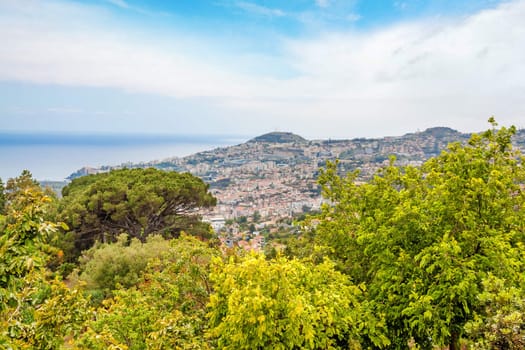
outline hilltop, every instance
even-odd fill
[[[271,132],[254,138],[248,141],[248,143],[258,142],[267,143],[305,143],[308,141],[301,136],[288,132]]]

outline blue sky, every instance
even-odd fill
[[[113,0],[72,1],[58,0],[0,0],[0,131],[33,132],[212,134],[253,136],[275,130],[293,131],[308,138],[343,138],[397,135],[434,126],[449,126],[465,132],[488,128],[487,119],[493,114],[501,124],[525,125],[525,1],[454,0],[298,0],[294,1],[214,0],[177,0],[169,1]]]

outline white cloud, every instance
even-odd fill
[[[283,122],[291,116],[301,116],[294,119],[296,125],[318,132],[341,134],[351,132],[355,135],[374,135],[396,134],[437,125],[451,126],[465,131],[487,127],[486,119],[493,113],[501,123],[524,126],[525,102],[522,97],[525,91],[525,1],[514,1],[462,18],[436,18],[400,24],[370,32],[349,32],[327,33],[319,37],[288,41],[287,46],[289,51],[288,62],[293,65],[297,73],[297,78],[279,82],[279,94],[288,98],[277,100],[245,100],[232,102],[236,108],[255,111],[261,115],[273,115]],[[293,127],[294,123],[290,121],[287,126]]]
[[[315,39],[293,41],[289,42],[290,62],[296,62],[296,69],[301,72],[301,77],[313,90],[312,95],[339,97],[400,97],[487,94],[525,88],[525,40],[525,1],[516,1],[491,10],[486,10],[470,17],[447,21],[438,19],[402,24],[368,33],[331,33]]]
[[[107,2],[112,4],[118,7],[125,9],[129,9],[130,7],[128,3],[127,3],[123,0],[106,0]]]
[[[161,16],[163,17],[170,16],[169,13],[165,12],[160,12],[152,11],[142,7],[130,5],[129,3],[123,0],[105,0],[106,2],[115,6],[121,9],[135,12],[144,15],[152,17]]]
[[[261,59],[260,54],[237,57],[206,46],[206,37],[195,41],[174,34],[168,43],[156,38],[145,39],[119,27],[110,13],[102,8],[54,1],[33,1],[23,2],[0,0],[0,80],[79,86],[110,87],[182,98],[212,97],[220,115],[230,115],[226,125],[235,125],[244,133],[261,128],[261,120],[271,129],[277,128],[298,131],[309,137],[330,136],[334,137],[395,134],[441,124],[465,130],[483,129],[487,118],[494,113],[501,122],[520,125],[525,111],[525,1],[514,1],[462,18],[434,18],[399,24],[370,31],[325,33],[316,37],[286,40],[282,44],[283,54]],[[291,77],[278,79],[268,75],[241,73],[237,68],[248,57],[256,57],[255,61],[248,64],[253,70],[270,62],[283,65],[281,70],[291,69]],[[245,2],[237,2],[247,11],[265,16],[282,16],[284,12]],[[218,56],[232,58],[227,64],[218,60]],[[205,46],[203,50],[193,50],[198,45]]]
[[[242,1],[238,1],[235,5],[239,8],[249,13],[262,16],[273,17],[280,17],[285,16],[285,12],[279,9],[276,9],[263,6],[254,3]]]
[[[33,7],[19,8],[8,3],[4,8],[15,13],[15,17],[0,16],[0,41],[6,44],[0,47],[0,79],[48,84],[123,88],[128,90],[154,93],[179,97],[202,96],[236,96],[249,90],[249,84],[239,75],[215,66],[207,60],[187,54],[191,49],[191,41],[182,38],[172,37],[169,43],[165,42],[166,46],[160,46],[142,39],[135,38],[136,33],[105,26],[104,22],[112,19],[111,15],[101,9],[92,9],[87,7],[68,5],[57,7],[58,3],[35,3]]]

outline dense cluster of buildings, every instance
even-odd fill
[[[341,173],[358,170],[362,179],[370,178],[380,167],[388,164],[390,156],[395,156],[397,165],[419,165],[427,159],[440,153],[451,142],[466,142],[470,136],[447,128],[434,128],[398,137],[387,137],[379,139],[327,140],[309,141],[290,133],[272,133],[264,135],[239,145],[214,149],[182,158],[175,158],[139,164],[124,164],[119,167],[156,167],[161,169],[192,173],[210,184],[210,190],[219,201],[213,210],[203,213],[206,220],[210,222],[216,231],[222,231],[227,223],[242,217],[259,216],[258,224],[269,225],[274,224],[277,220],[313,210],[319,209],[323,202],[317,179],[319,169],[325,166],[327,161],[339,160],[339,169]],[[72,175],[76,176],[110,170],[118,167],[107,167],[83,169]],[[264,245],[264,239],[252,234],[249,244],[241,243],[252,248]],[[519,147],[525,145],[525,134],[523,130],[518,133],[516,140]],[[244,233],[229,231],[230,235],[235,235],[237,242],[244,241],[237,238]]]

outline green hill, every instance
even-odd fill
[[[277,143],[304,143],[308,141],[301,136],[288,132],[272,132],[253,138],[247,142],[256,142]]]

